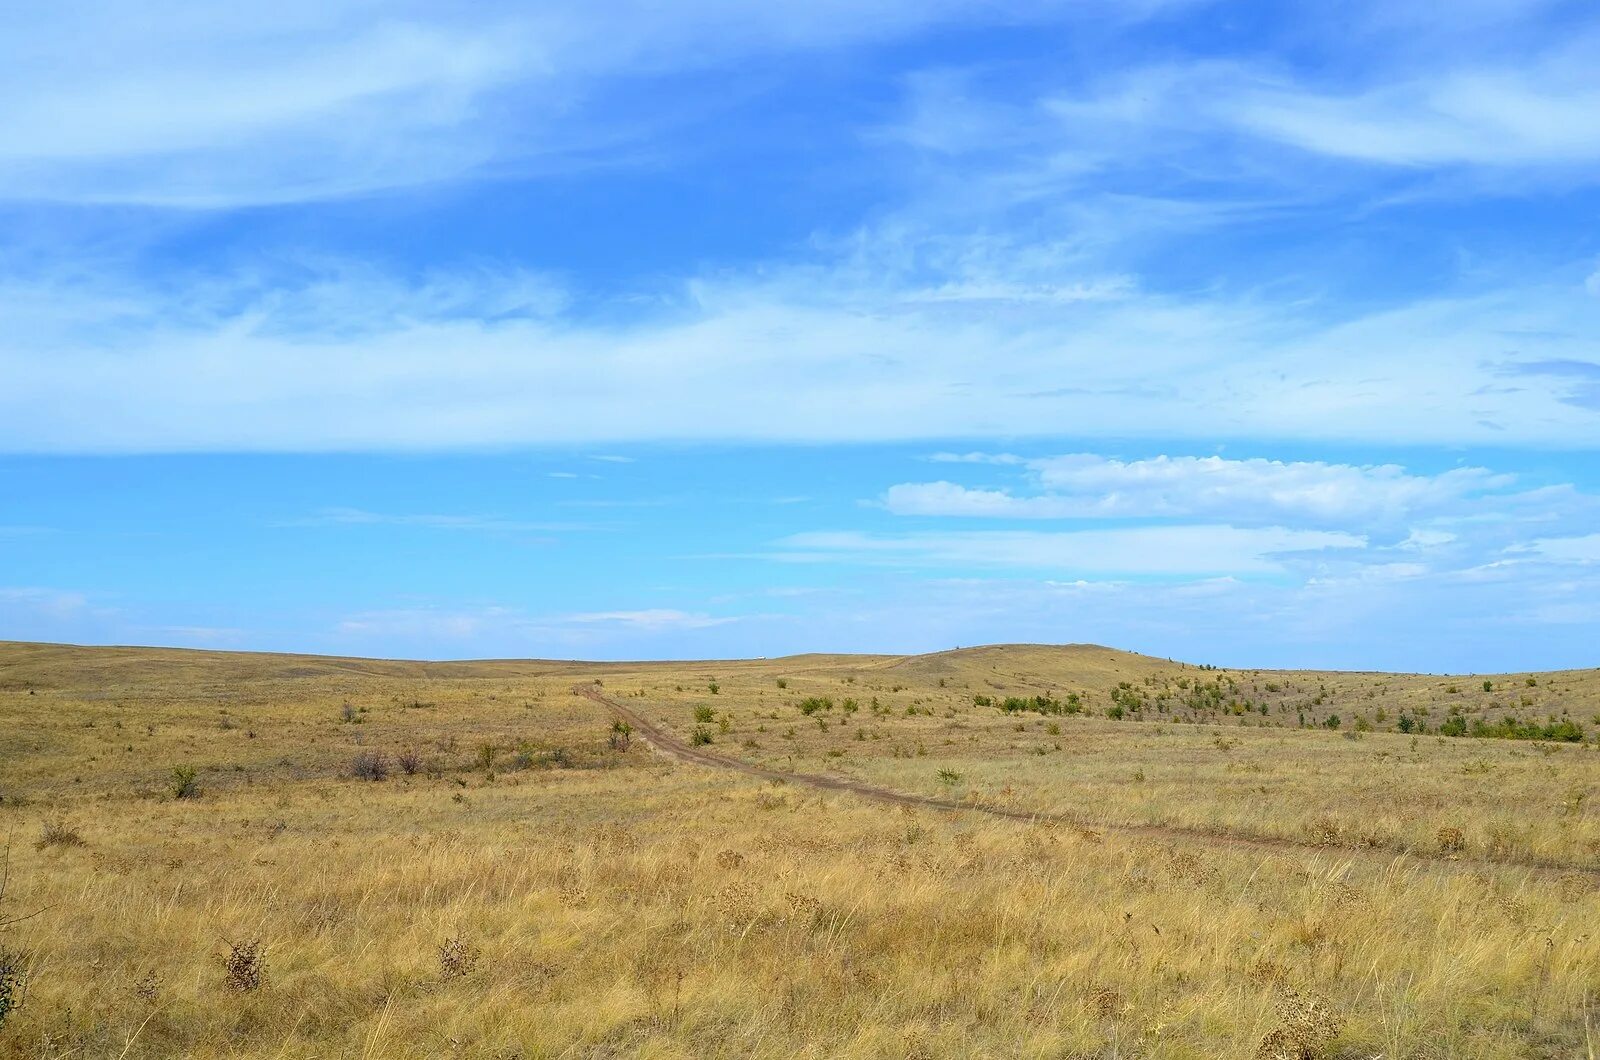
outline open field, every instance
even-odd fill
[[[0,644],[0,830],[12,843],[0,921],[35,914],[0,931],[0,1000],[20,1000],[0,1024],[0,1056],[583,1057],[1594,1057],[1600,1048],[1600,674],[1590,671],[1463,678],[1210,670],[1094,648],[1000,647],[920,657],[813,657],[718,663],[590,664],[512,661],[440,664]],[[936,799],[955,808],[898,804],[673,759],[612,730],[620,709],[700,755]]]

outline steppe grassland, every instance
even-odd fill
[[[568,689],[592,676],[688,733],[705,724],[718,752],[766,756],[772,713],[796,698],[877,680],[868,672],[774,678],[781,661],[745,672],[717,663],[712,694],[703,667],[609,668],[487,664],[479,671],[386,664],[286,666],[197,656],[154,660],[48,674],[12,666],[0,702],[0,828],[13,835],[11,884],[0,917],[42,910],[0,937],[29,979],[24,1001],[0,1030],[0,1056],[716,1056],[1567,1057],[1593,1054],[1600,992],[1600,902],[1592,876],[1470,861],[1444,864],[1326,849],[1259,850],[880,805],[663,762],[641,746],[609,747],[610,713]],[[1276,763],[1272,783],[1321,768],[1324,802],[1338,811],[1378,744],[1421,759],[1398,779],[1426,778],[1437,741],[1213,727],[1155,735],[1153,725],[1061,718],[1063,744],[1088,743],[1099,752],[1071,758],[1031,754],[1036,718],[987,717],[977,709],[956,719],[978,730],[955,769],[993,760],[1018,767],[954,783],[992,795],[1096,768],[1086,800],[1143,783],[1159,803],[1209,805],[1236,755]],[[784,753],[796,766],[904,769],[904,785],[951,791],[932,756],[951,718],[902,710],[945,692],[935,684],[882,695],[908,700],[877,741],[853,738],[866,709]],[[1492,761],[1578,770],[1594,752],[1479,740],[1467,747]],[[370,783],[347,776],[354,755],[421,748],[420,772]],[[254,988],[225,963],[232,944],[261,941],[265,974]],[[1175,747],[1225,764],[1156,780]],[[828,756],[842,730],[852,745],[904,745],[909,756]],[[170,770],[196,764],[201,798],[172,798]],[[1220,733],[1241,743],[1226,753],[1207,743]],[[1587,802],[1573,827],[1593,826]]]
[[[788,677],[724,672],[690,683],[612,679],[609,690],[687,739],[699,728],[719,753],[786,770],[833,773],[915,793],[1067,816],[1089,824],[1153,824],[1330,846],[1600,868],[1600,729],[1582,744],[1282,726],[1279,714],[1191,721],[1177,711],[1115,721],[1089,713],[1055,716],[975,706],[972,691],[1031,695],[1073,687],[1101,690],[1167,667],[1157,660],[1106,652],[1105,671],[1009,674],[997,681],[992,667],[941,667],[946,672],[930,681],[915,665],[854,669],[792,666]],[[1467,678],[1273,674],[1259,683],[1330,688],[1323,710],[1449,717],[1447,705],[1421,715]],[[1539,688],[1571,690],[1551,708],[1591,716],[1600,684],[1588,673],[1541,675]],[[1374,687],[1395,688],[1395,698],[1367,698]],[[1490,682],[1525,689],[1526,676]]]

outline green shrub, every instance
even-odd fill
[[[1470,732],[1472,737],[1529,740],[1546,740],[1550,741],[1580,743],[1585,740],[1581,726],[1569,719],[1556,722],[1548,721],[1542,725],[1535,722],[1523,722],[1513,717],[1504,717],[1493,723],[1486,722],[1481,718],[1473,721]]]
[[[173,768],[171,788],[174,798],[181,799],[198,797],[199,793],[196,770],[187,764]]]

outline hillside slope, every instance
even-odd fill
[[[120,688],[165,688],[203,697],[245,684],[261,690],[313,681],[346,682],[353,690],[370,678],[388,682],[622,679],[672,684],[678,691],[717,680],[764,687],[779,679],[822,682],[859,681],[864,688],[921,694],[936,702],[986,698],[999,705],[1012,698],[1074,699],[1085,713],[1135,718],[1303,726],[1319,725],[1430,731],[1461,717],[1462,723],[1549,725],[1570,723],[1568,734],[1593,735],[1600,727],[1600,669],[1464,676],[1301,670],[1218,669],[1092,645],[1011,644],[980,646],[912,656],[811,654],[767,659],[699,661],[585,662],[553,660],[483,660],[436,662],[136,647],[96,647],[0,641],[0,693],[55,690],[107,695]]]

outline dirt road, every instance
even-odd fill
[[[1047,822],[1067,825],[1087,834],[1106,832],[1164,840],[1273,852],[1316,853],[1362,860],[1411,858],[1457,869],[1523,869],[1536,872],[1580,874],[1600,883],[1600,869],[1566,863],[1527,861],[1507,862],[1419,850],[1401,851],[1338,847],[1277,837],[1254,836],[1173,826],[1098,822],[1059,812],[1028,811],[972,800],[961,800],[911,794],[843,777],[777,770],[726,757],[691,746],[643,714],[604,694],[602,687],[587,683],[574,686],[574,692],[610,709],[661,755],[684,763],[733,772],[765,780],[851,794],[882,803],[957,812],[975,812],[1023,822]]]

